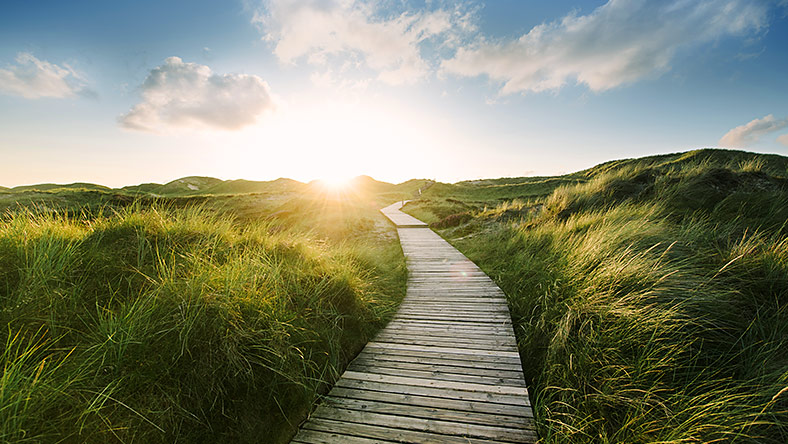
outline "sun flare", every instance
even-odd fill
[[[323,177],[319,180],[323,187],[330,191],[343,191],[349,189],[352,185],[352,181],[353,177],[351,175],[343,174],[336,174],[334,175],[328,175]]]

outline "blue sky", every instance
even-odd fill
[[[187,175],[266,180],[284,176],[300,180],[368,174],[393,183],[419,176],[448,181],[486,177],[557,174],[579,170],[607,160],[717,146],[788,155],[788,19],[788,2],[781,0],[689,0],[533,1],[282,0],[114,2],[80,1],[5,2],[0,20],[0,185],[85,181],[117,186],[153,181],[164,182]]]

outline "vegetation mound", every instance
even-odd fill
[[[391,315],[404,293],[406,271],[401,251],[391,228],[371,223],[348,224],[350,232],[332,234],[345,241],[334,241],[318,229],[297,228],[273,215],[239,219],[231,208],[188,205],[184,206],[138,203],[79,214],[17,209],[0,219],[0,322],[7,326],[0,334],[4,345],[0,391],[0,442],[249,442],[285,442],[308,412],[316,396],[335,380],[347,362]],[[297,210],[303,227],[323,216],[306,204]],[[352,217],[373,220],[382,217],[374,212],[357,211]],[[310,203],[333,207],[315,198]]]
[[[732,151],[700,150],[692,152],[612,162],[559,178],[565,182],[545,195],[537,196],[544,188],[544,181],[516,196],[488,181],[430,188],[428,195],[407,205],[405,210],[445,228],[439,232],[480,265],[507,292],[541,439],[544,443],[655,442],[788,442],[788,233],[785,226],[788,219],[788,158]]]

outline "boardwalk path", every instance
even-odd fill
[[[420,221],[400,211],[400,203],[381,210],[397,225],[403,250],[408,260],[409,276],[407,295],[394,319],[361,352],[294,438],[293,443],[359,444],[380,443],[530,443],[536,440],[529,401],[504,294],[479,268]]]

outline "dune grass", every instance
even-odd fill
[[[540,439],[543,443],[688,442],[788,442],[788,206],[785,169],[772,157],[765,163],[755,155],[697,152],[641,162],[630,161],[589,176],[585,182],[556,188],[547,198],[489,201],[488,208],[461,210],[471,218],[450,215],[440,218],[442,202],[438,197],[409,204],[414,213],[433,214],[436,228],[495,279],[508,295],[525,372],[530,386]]]
[[[342,242],[319,236],[319,232],[289,228],[273,219],[240,222],[230,214],[199,207],[179,208],[155,205],[133,205],[120,209],[76,216],[57,212],[13,211],[0,220],[0,315],[3,375],[0,381],[0,441],[12,443],[55,442],[123,443],[220,442],[284,442],[308,411],[317,394],[326,389],[350,359],[393,312],[404,293],[406,270],[396,236],[383,236],[368,225],[352,225],[352,240]]]

